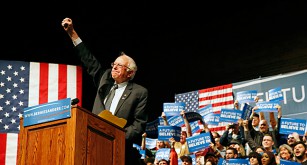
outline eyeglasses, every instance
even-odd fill
[[[112,62],[111,65],[112,69],[115,65],[116,66],[120,68],[125,67],[129,69],[129,70],[133,70],[127,66],[120,64]]]

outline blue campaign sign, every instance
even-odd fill
[[[280,165],[301,165],[301,163],[296,162],[282,159],[280,159]]]
[[[173,137],[176,141],[179,141],[180,139],[181,131],[181,127],[175,126],[158,126],[158,140],[163,140],[167,141],[171,138]]]
[[[249,165],[249,160],[247,159],[226,159],[228,160],[221,158],[219,158],[218,163],[218,165]]]
[[[182,117],[183,116],[178,115],[180,116],[174,116],[168,119],[168,121],[169,125],[173,126],[177,126],[182,127],[180,126],[184,125],[184,121]]]
[[[282,87],[276,87],[278,88],[271,89],[268,91],[269,95],[269,100],[272,101],[276,101],[278,102],[283,101],[283,94],[281,88]]]
[[[307,119],[307,113],[306,109],[307,105],[306,91],[307,81],[307,70],[302,70],[294,72],[272,76],[259,78],[241,82],[233,83],[233,91],[236,95],[237,92],[251,90],[257,90],[257,95],[259,98],[258,102],[269,101],[268,95],[268,91],[277,87],[280,87],[284,98],[281,104],[283,117],[295,118],[300,119]]]
[[[199,151],[206,148],[210,146],[211,138],[210,133],[208,132],[206,133],[202,133],[198,135],[192,136],[188,138],[186,138],[186,139],[188,146],[189,152],[192,153],[198,151]]]
[[[201,128],[201,123],[198,119],[198,121],[194,121],[189,123],[191,128],[192,134],[193,134],[201,130],[202,130],[203,126]]]
[[[247,120],[248,120],[251,115],[253,107],[250,105],[246,103],[244,103],[241,109],[242,109],[242,119]]]
[[[177,116],[181,114],[179,113],[183,110],[185,110],[185,103],[183,102],[178,102],[174,103],[163,103],[163,112],[164,112],[166,116]]]
[[[71,98],[66,98],[68,99],[64,99],[34,106],[30,107],[24,108],[24,126],[28,126],[51,121],[67,118],[71,117]]]
[[[277,105],[278,107],[279,103],[278,101],[269,101],[267,102],[262,102],[256,103],[256,105],[258,108],[258,109],[254,111],[256,112],[278,112]]]
[[[161,149],[157,150],[156,154],[155,159],[157,159],[157,161],[161,160],[162,159],[169,160],[170,150],[170,148],[159,148]]]
[[[158,130],[159,120],[160,122],[159,118],[155,120],[146,124],[146,127],[145,132],[147,133],[147,137],[157,138],[158,134],[158,132],[157,134]]]
[[[257,95],[257,90],[249,90],[247,91],[241,91],[236,93],[236,101],[237,99],[239,103],[248,103],[255,102],[255,99]]]
[[[242,112],[244,111],[233,109],[221,109],[220,117],[219,121],[220,119],[220,122],[226,122],[237,123],[238,121],[239,118],[240,120],[242,116]]]
[[[151,149],[152,149],[156,147],[157,139],[150,138],[146,137],[146,142],[145,140],[146,144],[145,143],[146,147],[146,148]]]
[[[306,120],[302,119],[297,119],[285,118],[281,118],[280,125],[280,129],[279,133],[282,134],[290,134],[294,132],[296,132],[300,135],[302,136],[305,135],[306,125]]]
[[[197,111],[201,116],[205,116],[209,114],[213,113],[213,111],[212,104],[209,104],[204,107],[197,110]]]
[[[211,125],[215,125],[215,126],[219,125],[220,121],[219,122],[220,116],[220,114],[215,114],[211,113],[213,114],[209,114],[203,117],[203,120],[206,124]]]

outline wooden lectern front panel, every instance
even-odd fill
[[[26,155],[27,153],[27,159],[24,160],[26,165],[27,164],[41,164],[39,165],[48,164],[58,164],[56,165],[64,164],[65,154],[65,142],[66,135],[65,137],[66,124],[62,123],[54,125],[53,125],[39,129],[32,129],[28,131],[26,144],[27,146],[27,150]]]
[[[72,108],[72,109],[70,118],[54,121],[23,127],[23,119],[20,120],[21,125],[18,148],[18,165],[103,165],[124,165],[125,155],[125,133],[123,129],[88,111],[79,107]]]

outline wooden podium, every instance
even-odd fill
[[[23,118],[20,122],[20,130],[18,150],[18,160],[17,158],[18,165],[99,165],[125,165],[125,131],[121,128],[80,107],[72,107],[71,116],[70,118],[53,121],[30,126],[23,127]]]

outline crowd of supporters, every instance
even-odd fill
[[[282,160],[291,164],[300,164],[307,165],[307,155],[306,140],[305,136],[299,135],[296,131],[287,135],[279,133],[280,127],[280,122],[282,115],[282,110],[281,106],[277,106],[277,119],[274,112],[268,112],[269,119],[266,119],[264,112],[256,113],[257,107],[256,105],[252,110],[250,118],[246,120],[240,119],[235,123],[228,123],[225,130],[221,135],[217,132],[211,131],[207,124],[202,121],[203,124],[202,131],[192,134],[190,125],[183,110],[180,114],[184,121],[184,128],[181,132],[180,140],[176,141],[173,137],[166,141],[157,140],[156,147],[152,149],[147,149],[145,146],[146,133],[143,134],[143,140],[142,149],[149,151],[144,159],[144,164],[149,165],[178,165],[178,162],[184,165],[192,165],[192,155],[195,155],[195,163],[198,165],[218,165],[220,160],[241,159],[249,160],[248,161],[250,165],[280,165]],[[185,139],[198,134],[210,132],[211,142],[209,147],[193,153],[189,153],[188,145]],[[168,160],[164,159],[159,160],[155,158],[155,153],[162,148],[171,148],[176,155],[175,157],[170,154],[170,158]],[[164,125],[168,125],[167,119],[163,111],[161,116],[164,121]],[[234,107],[238,109],[238,103],[236,100]]]

